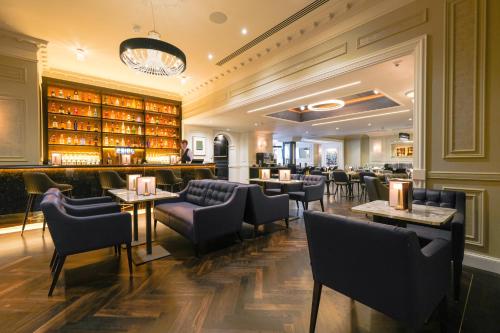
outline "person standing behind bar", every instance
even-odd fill
[[[186,140],[182,140],[181,143],[181,163],[191,163],[193,158],[193,155],[191,150],[187,147],[188,145],[188,141]]]

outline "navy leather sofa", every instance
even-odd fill
[[[326,286],[389,316],[403,323],[412,331],[418,331],[429,318],[436,308],[441,309],[441,331],[446,331],[446,312],[450,270],[449,259],[451,249],[449,240],[437,238],[421,249],[416,233],[407,229],[376,223],[368,223],[336,215],[306,211],[304,216],[314,284],[310,326],[310,332],[314,332],[320,300],[322,285]]]
[[[240,236],[245,208],[247,192],[247,188],[238,184],[213,180],[191,180],[183,191],[179,192],[179,198],[155,202],[154,219],[171,228],[191,241],[195,247],[196,254],[198,257],[200,243],[225,235],[233,233]]]

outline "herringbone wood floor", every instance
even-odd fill
[[[307,332],[312,291],[312,281],[303,219],[290,222],[290,228],[285,230],[283,221],[268,226],[256,240],[251,240],[252,228],[245,227],[243,244],[231,236],[208,245],[201,259],[196,259],[190,243],[166,227],[158,226],[156,240],[171,252],[173,256],[135,267],[133,277],[129,277],[125,256],[115,257],[111,249],[98,251],[69,257],[53,297],[47,297],[50,279],[48,264],[54,247],[47,232],[43,238],[41,230],[27,231],[23,237],[18,234],[0,235],[0,332],[196,332]],[[324,287],[316,332],[399,332],[403,329],[393,320]],[[325,197],[327,211],[344,215],[354,215],[349,208],[358,202],[343,199],[338,202],[331,196]],[[458,331],[465,302],[463,297],[461,303],[450,303],[450,319],[454,331]],[[424,330],[428,332],[438,331],[436,320],[431,320]],[[466,271],[463,283],[466,290],[472,274]],[[291,203],[291,213],[296,214],[295,205]],[[312,204],[310,208],[318,210],[320,204]]]

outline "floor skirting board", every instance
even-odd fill
[[[467,266],[499,274],[500,274],[500,258],[497,258],[473,252],[466,251],[464,256],[463,265]]]

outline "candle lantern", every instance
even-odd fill
[[[260,178],[266,180],[271,178],[271,170],[269,169],[260,169]]]
[[[52,153],[51,156],[51,164],[55,166],[61,165],[62,161],[62,155],[59,153]]]
[[[137,195],[142,195],[147,196],[152,194],[156,194],[156,181],[155,177],[138,177],[136,181],[137,182],[136,189]]]
[[[291,170],[287,169],[283,169],[279,170],[279,180],[282,181],[289,181],[291,178]]]
[[[129,174],[131,175],[127,175],[127,189],[130,191],[135,191],[136,189],[137,183],[137,179],[142,176],[139,174]]]
[[[411,210],[413,186],[411,181],[402,179],[392,179],[389,183],[389,205],[394,208],[400,210],[404,210],[408,209],[410,212]]]

